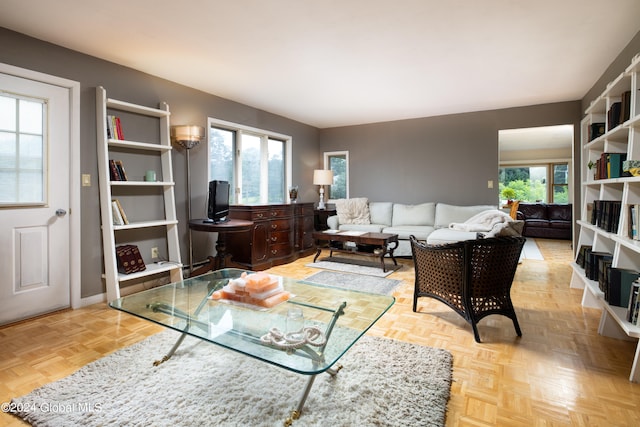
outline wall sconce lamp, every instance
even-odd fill
[[[314,170],[313,181],[313,185],[320,185],[320,200],[318,206],[318,210],[325,210],[324,195],[324,185],[333,185],[333,170]]]
[[[191,220],[191,184],[190,161],[189,152],[201,142],[205,135],[205,131],[203,127],[192,125],[171,126],[171,139],[174,144],[186,149],[187,171],[187,221]],[[189,232],[189,262],[190,268],[193,264],[192,255],[192,241],[191,232]]]

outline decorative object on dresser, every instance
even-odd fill
[[[628,313],[631,309],[625,302],[629,301],[633,291],[630,287],[628,274],[618,276],[618,272],[631,271],[631,278],[640,268],[640,248],[637,244],[638,222],[638,206],[640,202],[640,181],[634,176],[637,172],[638,142],[640,135],[640,93],[637,89],[640,84],[640,53],[632,59],[630,65],[611,82],[607,86],[605,90],[591,102],[581,123],[581,217],[576,223],[579,233],[570,287],[583,289],[582,306],[601,309],[601,317],[598,329],[599,334],[610,337],[637,341],[640,336],[640,327],[629,320]],[[629,377],[629,381],[640,382],[640,342],[638,342]],[[621,161],[622,174],[617,168]]]
[[[205,131],[203,127],[194,125],[179,125],[171,127],[171,141],[176,145],[180,146],[186,150],[187,191],[187,219],[192,220],[191,211],[191,184],[190,161],[190,150],[198,146],[205,135]],[[193,266],[192,251],[192,236],[190,231],[189,233],[189,255],[190,257],[188,265]]]
[[[417,312],[418,297],[429,297],[437,299],[450,307],[472,325],[476,342],[481,342],[477,325],[482,318],[494,314],[500,314],[511,319],[518,336],[522,335],[511,299],[510,291],[525,240],[522,236],[501,237],[472,240],[442,245],[427,245],[418,241],[411,235],[410,240],[412,248],[415,272],[415,287],[412,311]]]
[[[314,170],[313,180],[313,184],[320,186],[319,192],[320,194],[320,198],[318,206],[319,210],[325,209],[324,194],[324,185],[333,185],[333,171],[321,169],[322,170]]]

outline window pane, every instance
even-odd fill
[[[328,168],[333,171],[333,183],[328,190],[328,198],[334,200],[336,199],[347,198],[347,154],[341,154],[337,155],[328,155]]]
[[[209,180],[224,180],[232,183],[232,187],[236,186],[233,179],[233,159],[235,132],[223,129],[211,128],[209,148]],[[233,190],[230,195],[233,200]]]
[[[26,133],[30,133],[42,135],[43,123],[43,103],[24,100],[20,100],[19,105],[19,127],[21,132]]]
[[[0,203],[7,205],[18,205],[22,203],[41,203],[46,201],[44,190],[46,186],[44,173],[45,169],[45,162],[46,144],[44,127],[46,115],[46,104],[40,100],[30,100],[14,98],[7,96],[0,96],[0,175],[2,179],[0,189]]]
[[[285,200],[285,185],[284,162],[284,142],[272,139],[268,139],[268,203],[283,203]]]
[[[17,107],[16,99],[14,98],[4,96],[0,96],[0,130],[16,132],[16,105]]]
[[[290,183],[290,177],[286,174],[290,167],[290,160],[286,157],[291,141],[286,138],[280,138],[276,135],[259,129],[250,128],[240,125],[236,126],[227,122],[220,122],[216,128],[216,120],[210,119],[209,178],[228,180],[240,194],[233,193],[230,201],[234,203],[251,204],[274,203],[284,203],[286,199],[287,187]]]
[[[16,168],[16,151],[17,147],[16,140],[16,134],[7,132],[0,132],[0,169],[10,168],[12,169]]]
[[[42,137],[38,135],[21,135],[20,139],[19,157],[20,169],[33,169],[42,170],[43,162],[43,156]]]
[[[547,166],[524,166],[522,167],[504,167],[499,169],[500,198],[503,204],[508,199],[518,200],[526,202],[547,201],[546,190],[546,186]],[[504,191],[508,188],[514,191]]]
[[[557,164],[553,166],[553,184],[568,184],[568,164]]]
[[[261,138],[253,135],[242,134],[241,154],[242,198],[242,203],[251,204],[255,204],[260,203],[260,191],[261,153],[260,148]]]
[[[553,203],[565,203],[565,204],[569,202],[568,191],[568,186],[566,185],[554,185],[553,188]]]

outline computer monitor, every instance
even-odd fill
[[[209,182],[208,204],[207,215],[207,222],[212,222],[217,223],[226,221],[229,213],[229,203],[230,185],[228,181],[214,180]]]

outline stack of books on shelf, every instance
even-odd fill
[[[146,266],[136,245],[122,245],[116,247],[116,254],[118,269],[119,273],[128,274],[145,270]]]
[[[612,254],[607,252],[593,251],[592,247],[588,245],[583,245],[578,252],[576,263],[585,269],[585,275],[588,279],[593,280],[598,282],[598,288],[603,292],[605,301],[611,306],[622,307],[627,309],[626,314],[626,320],[634,325],[639,325],[638,316],[640,309],[640,300],[638,297],[640,286],[640,270],[612,267]]]
[[[619,200],[594,200],[593,204],[593,208],[591,212],[591,223],[608,232],[617,233],[622,206],[622,202]]]
[[[107,131],[107,135],[108,139],[124,140],[124,137],[121,124],[120,118],[112,115],[107,115],[106,124]]]
[[[604,179],[621,178],[619,177],[629,176],[629,174],[623,171],[623,163],[627,157],[627,153],[612,153],[606,152],[601,154],[599,159],[594,163],[596,164],[595,169],[594,179],[598,180]]]
[[[123,162],[119,160],[115,160],[109,159],[110,179],[113,181],[127,181],[128,179],[126,172],[123,165]]]

